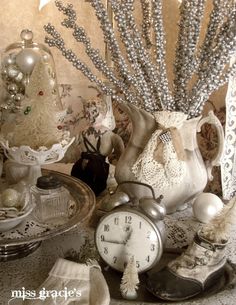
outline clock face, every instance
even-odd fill
[[[119,271],[123,271],[128,261],[133,255],[139,273],[149,269],[160,259],[162,252],[162,241],[159,232],[149,219],[144,215],[137,211],[133,212],[129,210],[125,210],[123,211],[119,210],[106,215],[100,222],[97,228],[95,236],[95,240],[97,248],[103,260],[111,267]]]

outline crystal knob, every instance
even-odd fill
[[[21,39],[26,43],[28,43],[32,42],[33,38],[33,33],[32,31],[28,29],[24,29],[24,31],[23,29],[20,35]]]

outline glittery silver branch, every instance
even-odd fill
[[[142,36],[144,39],[147,49],[149,49],[152,47],[151,32],[152,21],[151,8],[151,0],[140,0],[142,11]]]
[[[228,84],[229,79],[235,75],[236,75],[236,63],[234,63],[231,67],[226,70],[226,72],[224,72],[218,82],[218,88],[226,84],[227,82]]]
[[[135,64],[139,64],[139,69],[141,68],[142,75],[146,82],[147,87],[144,88],[148,91],[144,92],[151,98],[147,101],[148,105],[143,109],[154,111],[162,109],[168,109],[168,104],[172,97],[169,92],[168,83],[166,75],[165,66],[165,62],[163,62],[162,71],[158,70],[159,67],[153,63],[148,52],[143,43],[140,32],[139,32],[133,16],[132,14],[134,1],[130,0],[123,0],[125,1],[120,1],[121,5],[119,7],[117,4],[117,12],[122,20],[122,16],[126,16],[126,24],[120,23],[120,28],[118,27],[121,33],[124,44],[126,43],[127,47],[126,49],[128,54],[130,53],[130,60],[131,64],[135,54],[136,62]],[[114,3],[118,1],[112,0],[110,1]],[[115,14],[116,12],[114,7]],[[118,25],[119,27],[119,20]]]
[[[139,82],[138,76],[134,72],[129,70],[129,66],[126,62],[125,58],[123,56],[118,43],[112,26],[110,22],[107,14],[106,9],[102,2],[99,0],[87,0],[91,4],[95,11],[97,17],[100,22],[100,25],[104,36],[104,40],[108,45],[111,56],[111,58],[115,64],[115,69],[119,76],[124,79],[127,84],[134,87],[139,97],[143,100],[143,92]],[[142,104],[139,105],[142,107]]]
[[[204,41],[200,48],[200,53],[198,61],[199,61],[199,65],[202,69],[209,59],[211,55],[209,51],[211,49],[214,47],[215,39],[220,28],[224,22],[225,18],[227,17],[231,10],[234,2],[234,0],[214,0],[213,3],[213,8],[210,14],[210,16],[206,34],[205,35]]]
[[[110,0],[111,6],[115,15],[115,20],[117,21],[117,25],[120,36],[126,50],[127,58],[131,66],[135,73],[140,89],[141,87],[143,98],[143,108],[148,111],[152,111],[156,100],[153,92],[152,83],[149,79],[144,66],[144,61],[146,58],[145,48],[144,48],[135,24],[133,20],[131,12],[133,11],[132,0],[119,1],[115,0]],[[140,50],[143,51],[140,57]]]
[[[180,13],[179,34],[176,49],[176,54],[174,66],[175,77],[174,82],[174,97],[175,101],[176,109],[180,111],[186,112],[188,108],[187,100],[188,92],[188,84],[194,73],[196,69],[197,64],[196,57],[196,48],[198,41],[200,32],[201,22],[202,16],[203,18],[205,0],[183,0],[183,1],[180,7]]]
[[[235,3],[227,19],[222,26],[219,31],[215,39],[216,44],[213,49],[210,49],[209,52],[210,55],[205,67],[198,75],[198,79],[193,87],[192,91],[190,92],[188,101],[189,107],[188,111],[189,117],[197,116],[201,114],[205,102],[214,91],[218,89],[220,85],[224,84],[228,78],[235,70],[234,66],[225,73],[225,68],[229,62],[231,57],[236,51],[236,5]]]
[[[101,91],[122,103],[129,102],[152,113],[159,110],[183,111],[190,118],[200,115],[204,105],[211,93],[227,82],[230,76],[236,74],[236,63],[232,67],[228,67],[229,60],[236,50],[236,5],[234,0],[213,0],[213,6],[202,45],[198,47],[202,20],[206,0],[182,0],[180,11],[179,34],[176,49],[176,57],[174,65],[174,94],[170,92],[166,66],[165,51],[166,42],[163,23],[162,0],[139,0],[143,14],[143,20],[140,31],[134,17],[134,10],[135,0],[108,0],[111,6],[118,31],[115,32],[108,16],[107,9],[101,0],[86,0],[94,10],[102,31],[104,40],[108,47],[111,60],[114,64],[114,69],[104,60],[99,50],[94,48],[85,30],[76,23],[76,13],[72,5],[63,6],[61,2],[56,0],[56,7],[68,17],[61,24],[72,30],[74,39],[83,45],[88,56],[97,70],[102,72],[106,79],[115,86],[115,90],[110,88],[105,81],[100,80],[92,72],[88,66],[78,59],[74,52],[66,48],[64,40],[52,25],[48,24],[45,28],[50,37],[46,37],[46,42],[51,46],[57,47],[65,57],[74,67],[82,72],[91,81],[95,83]],[[155,50],[155,59],[149,49],[150,42]],[[151,41],[150,31],[154,34]],[[118,34],[120,39],[116,38]]]
[[[103,82],[95,76],[87,66],[83,62],[79,60],[73,51],[65,47],[65,43],[61,36],[50,23],[45,26],[44,27],[45,31],[53,38],[45,37],[45,42],[51,47],[56,47],[60,50],[62,54],[76,69],[81,71],[90,81],[95,83],[99,87],[101,91],[107,95],[110,95],[115,99],[120,102],[126,102],[122,98],[115,94],[113,90],[106,86],[104,82]]]
[[[169,85],[167,76],[166,65],[166,60],[165,58],[166,54],[165,49],[166,43],[163,23],[162,14],[162,0],[152,0],[152,5],[153,5],[152,9],[153,27],[155,38],[155,53],[156,65],[158,72],[157,82],[158,90],[162,93],[161,100],[163,100],[162,104],[164,109],[171,110],[175,110],[174,100],[169,89]]]
[[[95,11],[97,17],[100,22],[101,28],[103,32],[104,37],[104,41],[107,43],[111,54],[111,58],[115,64],[115,69],[119,76],[124,79],[126,83],[135,88],[137,96],[141,99],[140,104],[138,99],[137,101],[141,108],[145,108],[147,98],[144,92],[143,88],[143,84],[141,83],[142,79],[140,81],[140,75],[135,72],[134,67],[131,66],[132,70],[131,72],[128,67],[130,67],[126,62],[124,58],[121,53],[119,45],[115,37],[115,34],[111,24],[107,15],[106,9],[103,4],[100,0],[91,0],[87,1],[91,4]]]
[[[64,11],[63,12],[68,18],[64,19],[62,23],[64,27],[73,29],[73,36],[77,42],[81,43],[85,46],[85,50],[89,58],[90,58],[97,70],[101,71],[106,78],[113,84],[117,87],[119,91],[123,94],[127,101],[131,103],[136,104],[138,100],[138,98],[134,92],[129,90],[128,86],[121,80],[116,77],[113,71],[102,57],[99,50],[92,47],[90,40],[85,31],[83,27],[78,26],[75,21],[76,21],[76,13],[72,6],[68,7],[63,6],[61,2],[56,1],[56,5],[60,11]]]

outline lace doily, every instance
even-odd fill
[[[185,175],[186,171],[186,165],[185,161],[179,160],[172,141],[171,135],[168,135],[168,132],[162,134],[165,129],[170,127],[179,128],[181,127],[186,118],[185,114],[178,112],[172,112],[165,111],[161,112],[155,112],[154,116],[156,120],[162,127],[154,132],[146,146],[132,167],[132,171],[138,181],[151,185],[155,189],[164,190],[171,187],[175,186],[181,183]],[[158,162],[154,157],[154,153],[157,147],[158,138],[160,138],[163,143],[163,163]]]
[[[181,112],[165,111],[157,111],[153,113],[153,115],[158,124],[159,124],[165,128],[173,127],[180,128],[182,128],[181,127],[186,119],[187,119],[187,115]]]

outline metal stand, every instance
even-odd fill
[[[16,259],[24,257],[32,253],[33,252],[40,246],[41,242],[40,240],[39,242],[35,242],[19,245],[1,246],[0,247],[0,261],[7,261]]]

